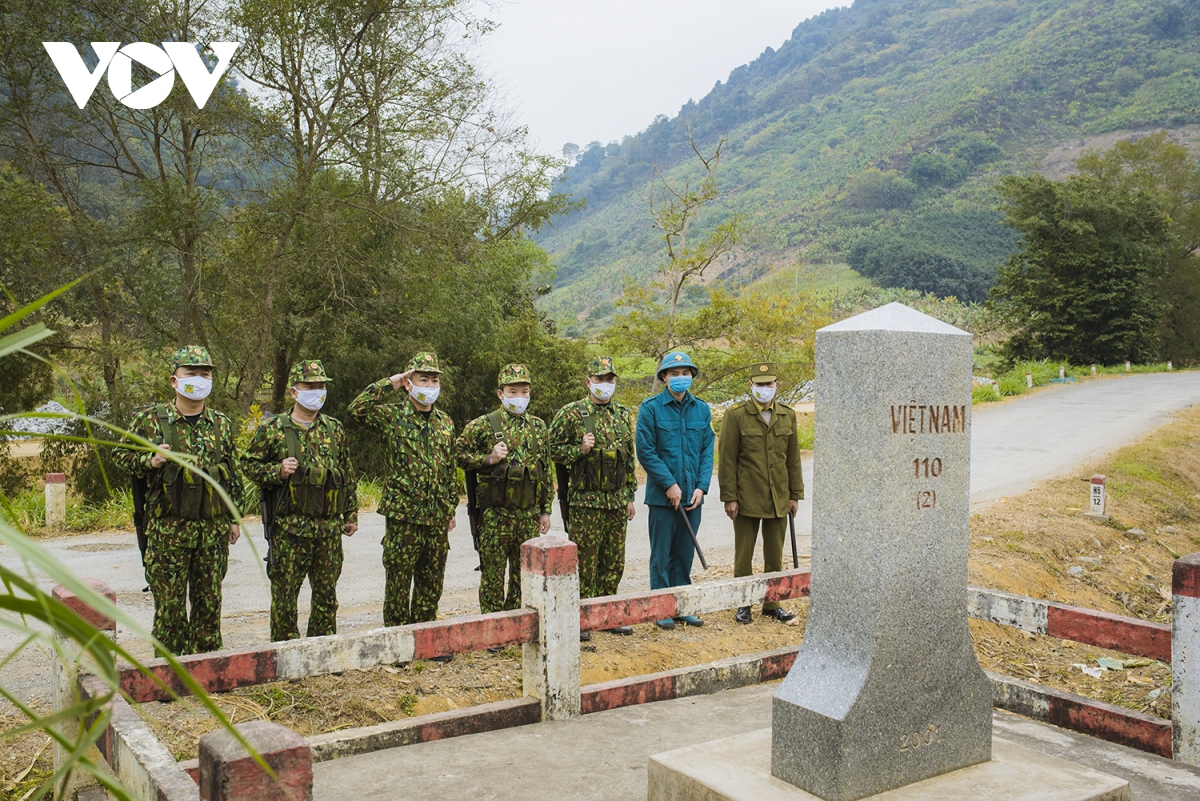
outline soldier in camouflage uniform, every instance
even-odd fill
[[[343,565],[342,535],[351,536],[357,531],[357,485],[345,429],[339,420],[319,412],[325,401],[328,378],[320,360],[302,360],[289,373],[290,394],[295,402],[291,410],[264,421],[256,430],[245,457],[245,471],[275,506],[269,554],[268,574],[271,581],[271,640],[279,641],[299,638],[297,601],[304,579],[308,578],[311,594],[307,637],[336,634],[337,584]],[[319,493],[318,499],[305,497],[304,493]]]
[[[475,471],[479,477],[478,495],[482,509],[479,549],[482,571],[479,593],[480,608],[483,613],[515,609],[521,607],[520,568],[520,546],[525,541],[549,531],[553,485],[547,426],[540,418],[526,413],[530,395],[531,373],[524,364],[509,364],[499,372],[497,395],[501,403],[500,409],[470,422],[459,437],[456,446],[458,463],[464,470]],[[506,565],[508,570],[508,592],[504,591]]]
[[[351,417],[384,435],[388,444],[388,474],[378,512],[387,518],[382,557],[386,575],[383,615],[386,627],[435,620],[442,591],[449,544],[448,532],[454,528],[460,484],[457,478],[454,448],[454,424],[450,417],[433,406],[439,395],[441,371],[436,353],[420,352],[410,362],[406,372],[374,382],[349,405]],[[406,387],[409,398],[398,403],[382,403],[384,393]]]
[[[212,387],[213,364],[206,349],[196,345],[181,347],[174,355],[170,383],[176,394],[172,404],[159,404],[138,414],[130,424],[130,432],[157,445],[161,451],[153,453],[131,447],[114,449],[113,459],[123,470],[148,480],[146,515],[148,520],[145,571],[155,604],[152,633],[170,653],[180,655],[221,649],[221,583],[227,571],[229,547],[239,539],[240,529],[212,485],[165,457],[163,451],[194,457],[194,465],[219,481],[235,504],[241,505],[242,487],[232,422],[224,415],[207,407],[205,401]]]
[[[585,382],[587,397],[564,406],[555,416],[550,428],[551,456],[556,463],[567,468],[569,476],[569,537],[578,544],[581,597],[616,595],[624,569],[627,522],[634,518],[637,481],[634,469],[634,434],[632,409],[612,400],[617,378],[611,356],[592,359]],[[629,626],[609,630],[619,634],[633,634]],[[583,632],[582,639],[590,639],[589,633]]]

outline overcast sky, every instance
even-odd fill
[[[768,46],[778,48],[800,22],[830,7],[850,4],[842,0],[682,0],[506,0],[483,13],[501,26],[485,39],[478,54],[481,65],[499,87],[519,121],[529,126],[531,137],[543,151],[558,153],[567,141],[583,146],[594,140],[606,142],[643,130],[659,113],[673,117],[688,99],[700,100],[718,80],[726,80],[731,70],[756,58]]]

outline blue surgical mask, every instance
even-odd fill
[[[668,385],[671,391],[677,394],[685,391],[691,386],[693,379],[691,375],[685,376],[677,376],[673,377],[668,380]]]

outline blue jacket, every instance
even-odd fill
[[[648,474],[644,502],[649,505],[669,506],[665,491],[676,482],[681,487],[684,506],[688,504],[695,488],[708,493],[713,471],[714,434],[711,425],[711,414],[708,406],[687,392],[679,403],[665,387],[659,394],[646,399],[641,404],[637,421],[636,450],[638,460]]]

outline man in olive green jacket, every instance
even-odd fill
[[[735,543],[734,576],[751,576],[753,556],[760,524],[762,529],[764,570],[768,573],[783,570],[783,547],[788,515],[795,513],[804,491],[795,411],[774,399],[778,384],[774,364],[759,363],[751,366],[750,400],[734,405],[725,415],[720,432],[718,474],[721,498],[727,515],[733,520]],[[776,601],[763,604],[763,615],[785,623],[796,616],[780,608]],[[734,621],[745,624],[752,622],[749,606],[737,609]]]

